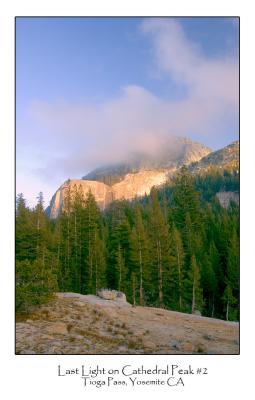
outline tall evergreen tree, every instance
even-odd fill
[[[169,236],[168,225],[167,225],[158,200],[156,188],[151,192],[151,196],[150,221],[149,219],[150,227],[151,253],[151,261],[155,271],[157,271],[156,275],[158,298],[158,304],[163,307],[164,301],[164,280],[165,280],[167,271],[169,271],[170,258],[169,251]]]
[[[225,307],[225,318],[227,321],[230,320],[235,320],[237,316],[237,311],[235,307],[234,306],[236,305],[237,301],[233,294],[231,286],[228,282],[227,284],[223,294],[223,299]]]
[[[172,307],[180,311],[183,309],[184,289],[184,277],[185,269],[184,271],[185,263],[185,255],[183,247],[182,240],[180,233],[174,224],[172,227],[171,236],[170,254],[171,254],[171,267],[169,288]]]
[[[201,311],[203,303],[202,290],[202,289],[200,285],[200,269],[195,256],[193,255],[192,254],[190,266],[188,273],[188,275],[186,281],[186,299],[191,306],[191,313],[194,313],[196,311]]]
[[[16,239],[15,243],[16,251],[16,260],[20,261],[24,260],[28,260],[32,261],[36,259],[37,253],[36,251],[37,241],[36,229],[33,220],[32,216],[32,212],[26,205],[26,201],[22,193],[18,194],[16,204]]]
[[[102,245],[97,248],[101,232],[102,226],[101,215],[99,209],[97,205],[94,197],[90,191],[89,191],[85,200],[85,204],[83,216],[82,237],[82,245],[83,251],[82,256],[84,259],[84,272],[82,276],[82,280],[81,285],[84,293],[96,293],[97,281],[99,272],[99,268],[103,267],[103,263],[99,264],[98,260],[103,258]]]
[[[177,228],[183,231],[186,225],[186,219],[189,214],[191,226],[195,230],[200,230],[202,225],[201,216],[201,206],[199,197],[199,193],[194,189],[194,184],[193,179],[191,175],[188,171],[187,167],[183,166],[174,180],[173,191],[173,211],[175,223]]]
[[[145,229],[144,223],[142,219],[141,208],[139,205],[136,205],[134,214],[135,216],[135,226],[133,227],[130,239],[131,256],[130,259],[132,267],[133,276],[136,276],[136,279],[139,285],[139,304],[143,305],[145,301],[145,291],[147,291],[147,284],[149,280],[149,249],[148,236]]]

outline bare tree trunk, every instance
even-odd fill
[[[192,313],[194,313],[195,309],[195,300],[196,302],[195,297],[195,279],[194,277],[193,284],[192,299]]]
[[[37,257],[39,257],[39,238],[40,226],[39,211],[37,214],[37,238],[36,249]]]
[[[75,250],[75,289],[78,289],[79,285],[78,284],[79,275],[78,274],[78,251],[77,234],[77,228],[76,211],[74,214],[74,232]]]
[[[91,245],[91,220],[90,203],[89,206],[89,218],[88,222],[89,226],[88,235],[88,248],[89,266],[89,291],[92,291],[92,284],[93,266],[92,252]]]
[[[82,283],[83,285],[82,267],[82,241],[81,224],[81,217],[79,220],[79,227],[80,225],[79,234],[79,270],[80,276],[79,281],[80,289],[80,293],[82,293],[83,288]]]
[[[140,301],[140,305],[143,305],[143,270],[142,259],[142,255],[141,242],[139,239],[139,256],[140,272],[140,284],[139,289]]]
[[[178,246],[176,247],[177,253],[177,257],[178,269],[179,291],[179,308],[181,311],[182,307],[182,303],[181,288],[181,272],[180,257],[179,250]]]
[[[119,243],[118,250],[118,256],[119,272],[119,281],[118,290],[121,291],[122,277],[122,263],[121,248]]]
[[[97,272],[98,268],[97,262],[97,258],[96,256],[95,263],[95,293],[97,293],[98,285],[98,278],[97,274],[98,276],[98,270]]]
[[[213,294],[212,305],[212,311],[211,316],[213,319],[214,315],[214,296]]]
[[[133,304],[135,307],[136,303],[136,279],[134,275],[133,278],[133,283],[132,281],[133,285],[132,285],[133,287]]]
[[[67,265],[68,273],[70,273],[70,218],[68,214],[68,221],[67,238]]]
[[[157,241],[158,255],[158,263],[159,281],[159,302],[161,306],[163,303],[163,277],[162,262],[161,245],[161,244],[160,240]]]

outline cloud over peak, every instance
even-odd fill
[[[33,140],[43,149],[49,146],[49,136],[52,135],[51,148],[51,156],[42,158],[44,162],[40,169],[40,173],[49,179],[50,173],[53,169],[67,179],[66,172],[71,177],[80,177],[93,168],[105,163],[123,161],[131,154],[136,152],[151,153],[160,148],[166,139],[172,136],[189,136],[193,134],[210,137],[221,135],[224,127],[235,126],[238,130],[239,74],[238,59],[228,55],[216,58],[209,58],[204,55],[200,45],[189,40],[178,19],[146,19],[142,22],[140,32],[151,45],[154,64],[167,86],[169,80],[176,85],[185,86],[185,95],[180,99],[166,99],[139,85],[130,84],[122,87],[118,96],[96,104],[78,104],[65,100],[50,102],[35,101],[31,106],[30,111],[34,121],[41,128],[37,131],[33,130]],[[23,132],[24,140],[31,141],[31,132]],[[45,136],[40,133],[45,130]]]

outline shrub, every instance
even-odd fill
[[[25,261],[16,261],[16,311],[21,312],[27,312],[31,306],[36,305],[42,304],[46,302],[51,298],[53,294],[57,289],[57,280],[55,275],[48,269],[44,265],[42,261],[38,259],[34,261],[23,260]]]

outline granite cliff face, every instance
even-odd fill
[[[64,200],[69,189],[74,194],[76,189],[81,190],[84,196],[90,191],[94,196],[99,208],[103,210],[114,200],[119,200],[123,199],[130,200],[138,196],[143,196],[150,193],[151,188],[154,186],[159,186],[165,183],[168,177],[168,171],[141,171],[135,174],[127,174],[122,181],[112,186],[107,185],[102,182],[85,180],[71,180],[61,185],[52,198],[49,209],[49,214],[50,218],[57,218],[61,210],[64,209]]]
[[[205,173],[212,165],[220,168],[233,167],[239,169],[239,141],[234,142],[228,146],[218,151],[212,152],[206,147],[198,143],[193,142],[187,139],[176,139],[167,144],[165,148],[160,151],[158,156],[146,156],[136,157],[132,162],[99,168],[93,171],[81,179],[70,180],[61,185],[52,198],[48,211],[50,218],[56,218],[64,207],[64,200],[69,189],[74,193],[76,189],[80,189],[85,197],[90,190],[95,198],[99,207],[103,210],[114,200],[129,200],[149,194],[153,186],[157,187],[163,185],[176,170],[185,164],[188,165],[192,173]]]
[[[70,180],[61,185],[52,198],[49,208],[49,216],[53,219],[57,217],[62,209],[64,209],[64,200],[69,189],[73,193],[77,190],[81,190],[85,198],[89,190],[93,194],[98,205],[100,209],[104,209],[113,199],[113,195],[112,191],[110,187],[101,182],[80,180],[76,179],[77,180]]]
[[[168,169],[164,171],[141,171],[137,173],[133,174],[127,174],[124,179],[120,182],[112,186],[113,196],[113,200],[119,200],[123,199],[130,200],[136,198],[134,197],[139,197],[150,194],[151,188],[154,186],[159,186],[163,184],[167,181],[169,172]]]

